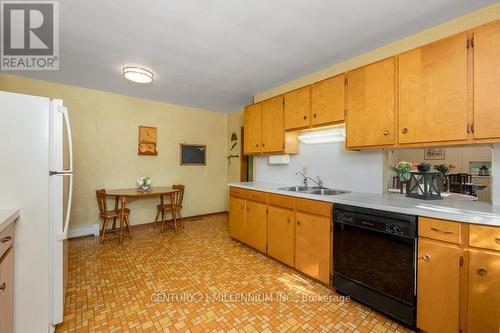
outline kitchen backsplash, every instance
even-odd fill
[[[255,158],[256,174],[255,181],[289,184],[301,184],[302,178],[300,175],[295,175],[297,171],[302,171],[306,169],[307,175],[313,178],[317,176],[321,177],[325,186],[333,188],[374,193],[383,193],[383,175],[384,171],[383,154],[382,150],[356,152],[358,151],[345,151],[344,147],[344,143],[327,143],[311,145],[301,144],[299,155],[291,155],[290,163],[286,165],[269,165],[267,156],[260,156]]]

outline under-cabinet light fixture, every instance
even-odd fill
[[[313,131],[301,132],[298,138],[302,143],[307,144],[315,144],[337,142],[345,142],[345,125],[337,127],[319,130]]]

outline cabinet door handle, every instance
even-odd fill
[[[316,118],[317,116],[317,114],[315,112],[313,115],[313,118]]]
[[[390,133],[388,132],[390,131],[386,130],[383,132],[384,136],[386,136]]]
[[[0,240],[3,244],[4,243],[8,242],[13,239],[12,238],[11,236],[8,236],[3,238]]]
[[[297,221],[297,225],[301,225],[301,222],[299,221]]]
[[[482,276],[486,276],[488,272],[488,270],[486,268],[482,267],[480,267],[477,271],[478,274]]]
[[[263,142],[262,147],[265,147],[265,144]]]
[[[441,230],[433,227],[429,228],[433,231],[438,232],[445,234],[453,234],[453,232],[449,231]]]
[[[425,253],[422,257],[423,260],[427,262],[429,262],[431,258],[430,255],[426,254]]]
[[[1,291],[5,291],[6,287],[6,283],[4,281],[1,285],[0,283],[0,289]]]
[[[259,144],[256,144],[256,147],[259,147]]]
[[[290,223],[291,222],[289,217],[287,220],[287,223]]]
[[[409,131],[408,130],[407,128],[403,128],[402,131],[403,134],[405,134]]]
[[[307,118],[306,114],[305,116],[304,114],[303,119],[306,120]]]

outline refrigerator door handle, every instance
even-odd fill
[[[62,233],[57,235],[57,240],[60,241],[67,239],[68,230],[71,212],[72,203],[73,185],[73,174],[63,173],[55,175],[58,176],[65,176],[69,177],[69,187],[68,196],[67,209],[64,224]]]
[[[65,170],[65,172],[73,172],[73,150],[72,141],[71,126],[70,124],[68,111],[66,107],[60,105],[57,107],[57,111],[61,113],[63,116],[67,133],[68,139],[68,144],[69,170]]]

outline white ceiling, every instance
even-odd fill
[[[237,0],[61,0],[60,5],[60,72],[16,72],[16,74],[144,98],[223,112],[234,111],[251,102],[254,94],[362,53],[496,2],[490,0]],[[128,82],[121,75],[121,67],[131,64],[139,64],[151,68],[157,76],[153,84],[142,86]]]

